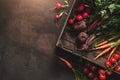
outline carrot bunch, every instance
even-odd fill
[[[119,39],[115,42],[110,42],[106,40],[98,44],[97,45],[96,47],[91,50],[95,50],[93,51],[97,50],[104,49],[102,52],[98,53],[98,55],[93,59],[95,60],[109,52],[110,52],[109,56],[108,57],[108,61],[109,59],[113,54],[116,50],[120,44],[120,39]]]

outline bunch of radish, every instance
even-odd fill
[[[62,16],[64,14],[68,14],[64,11],[62,11],[60,10],[65,9],[69,7],[69,4],[67,0],[64,1],[65,4],[63,4],[59,2],[57,2],[54,9],[58,11],[61,11],[59,12],[61,13],[57,13],[55,16],[55,20],[59,20]]]
[[[73,25],[74,24],[87,18],[88,18],[90,12],[90,8],[87,6],[84,5],[86,4],[80,4],[77,8],[76,10],[77,14],[75,14],[71,15],[75,17],[69,19],[68,21],[68,25],[69,24]]]
[[[88,34],[86,31],[88,27],[87,28],[88,25],[89,17],[91,14],[90,15],[91,11],[90,13],[91,9],[87,4],[83,4],[83,3],[79,5],[75,10],[68,20],[68,24],[69,28],[75,32],[76,34],[77,32],[77,39],[76,40],[79,45],[79,50],[84,50],[88,48],[88,47],[89,46],[85,45],[84,44],[86,41],[89,35]]]

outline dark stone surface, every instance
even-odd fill
[[[70,70],[62,63],[56,58],[55,45],[61,29],[65,20],[66,16],[63,18],[58,22],[59,28],[57,28],[55,23],[54,20],[54,16],[56,12],[57,11],[53,10],[54,6],[58,1],[63,3],[64,0],[63,1],[59,0],[0,0],[0,80],[73,80],[73,76],[71,70]],[[69,11],[69,8],[65,10]]]

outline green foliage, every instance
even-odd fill
[[[97,28],[96,33],[100,35],[108,33],[111,34],[115,33],[113,34],[120,34],[120,17],[118,16],[114,16],[112,17],[111,17],[104,22],[101,26]]]
[[[117,16],[118,15],[114,16],[113,16],[108,19],[105,21],[104,22],[102,25],[97,28],[95,33],[96,35],[97,36],[107,34],[111,34],[111,36],[105,37],[97,41],[93,44],[91,46],[92,48],[96,46],[96,44],[101,43],[99,42],[103,42],[102,41],[107,39],[109,41],[119,38],[120,38],[120,19],[119,15]]]
[[[108,18],[111,14],[118,12],[120,9],[120,5],[117,0],[95,0],[95,4],[97,9],[100,10],[95,14],[98,14],[104,19]]]
[[[72,71],[73,71],[75,76],[75,80],[88,80],[86,76],[81,72],[77,70],[76,71],[73,67]]]
[[[120,10],[120,5],[116,4],[112,3],[114,4],[110,4],[108,7],[108,8],[110,12],[111,13],[112,13],[116,10]]]

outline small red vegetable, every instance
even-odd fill
[[[88,72],[88,77],[91,78],[93,77],[93,73],[91,71],[89,74]]]
[[[93,80],[98,80],[98,78],[96,77],[94,77]]]
[[[112,57],[108,60],[113,64],[114,64],[118,61],[113,57]]]
[[[69,19],[68,22],[69,24],[73,24],[74,22],[74,20],[73,19]]]
[[[107,71],[106,74],[110,76],[111,74],[112,76],[112,72],[111,71]]]
[[[83,18],[81,15],[77,15],[76,18],[79,22],[80,21],[84,19]]]
[[[115,69],[115,71],[120,72],[120,66],[117,66]]]
[[[110,61],[105,61],[105,63],[104,63],[106,67],[112,67],[112,65]]]
[[[88,13],[86,12],[84,12],[82,16],[84,17],[82,18],[87,18],[88,17]]]
[[[117,60],[120,58],[120,54],[117,54],[117,53],[112,56]]]
[[[83,11],[85,9],[85,5],[83,4],[81,4],[78,8],[77,10],[79,11]]]
[[[99,76],[100,80],[106,80],[106,75],[104,74],[100,74]]]
[[[100,69],[98,71],[99,74],[103,74],[105,71],[106,70]]]
[[[56,3],[56,7],[54,8],[59,9],[63,8],[62,7],[62,4],[60,3]]]
[[[57,20],[61,18],[60,17],[57,13],[55,16],[56,21]]]
[[[96,67],[97,66],[92,66],[91,69],[93,71],[95,71]]]
[[[83,71],[83,73],[88,73],[88,68],[84,68]]]

